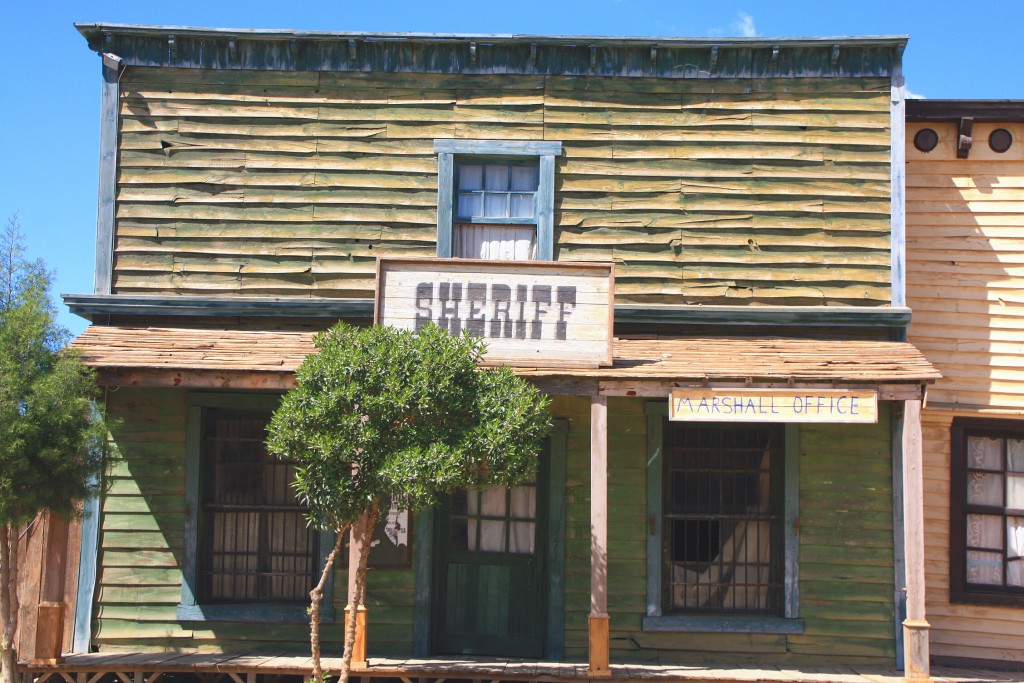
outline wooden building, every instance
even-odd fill
[[[157,660],[255,676],[272,657],[306,648],[305,593],[325,540],[305,531],[286,487],[287,465],[266,460],[259,444],[265,419],[311,346],[310,334],[338,319],[371,323],[378,257],[448,257],[614,264],[613,363],[571,368],[517,362],[515,370],[551,394],[556,425],[535,488],[470,492],[409,523],[395,510],[381,530],[382,550],[370,561],[367,676],[424,675],[409,659],[468,654],[483,657],[460,665],[465,677],[541,678],[503,663],[511,656],[549,662],[560,678],[627,677],[637,668],[718,663],[776,668],[854,666],[881,672],[905,664],[908,678],[928,677],[928,627],[924,612],[919,420],[923,387],[940,375],[903,336],[910,317],[904,297],[902,37],[805,39],[686,39],[342,34],[85,25],[78,28],[104,62],[96,291],[64,298],[93,324],[74,344],[100,373],[116,451],[83,533],[73,652],[60,671],[93,672],[104,655],[125,675],[178,670]],[[335,615],[346,606],[341,576],[332,589]],[[327,625],[326,640],[338,643],[339,627]],[[244,472],[226,485],[217,472]],[[785,401],[789,417],[771,415]]]
[[[1024,668],[1024,581],[1019,573],[1024,552],[1019,482],[1024,470],[1018,453],[1024,438],[1024,388],[1020,387],[1021,325],[1024,320],[1024,300],[1020,295],[1022,251],[1018,237],[1024,217],[1024,104],[1019,101],[927,101],[907,103],[907,255],[908,302],[915,312],[909,338],[941,371],[944,378],[929,389],[924,421],[927,612],[932,628],[932,653],[936,660],[966,663],[986,662]]]

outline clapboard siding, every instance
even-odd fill
[[[556,160],[555,253],[559,260],[614,260],[619,302],[823,304],[886,305],[889,301],[889,79],[677,80],[547,76],[332,73],[230,72],[160,68],[129,68],[122,77],[113,291],[126,294],[282,295],[313,297],[371,297],[377,255],[430,256],[435,250],[437,172],[434,138],[561,140],[565,152]]]
[[[974,144],[967,160],[958,160],[953,146],[956,132],[953,122],[907,124],[907,299],[914,312],[909,338],[944,375],[929,391],[929,402],[1024,410],[1024,368],[1020,353],[1020,337],[1024,324],[1024,157],[1024,124],[977,123],[973,130]],[[1000,126],[1009,130],[1017,143],[1002,155],[991,151],[987,143],[989,133]],[[925,154],[914,148],[913,137],[923,127],[930,127],[939,134],[939,146]]]
[[[180,622],[175,615],[181,595],[185,513],[185,441],[186,413],[185,392],[180,390],[133,389],[124,387],[107,395],[107,407],[113,422],[114,457],[109,462],[104,489],[96,597],[94,642],[101,651],[154,651],[180,647],[197,652],[238,651],[270,647],[277,651],[308,652],[308,624],[289,624],[205,622]],[[369,631],[370,646],[380,655],[408,653],[411,649],[414,578],[410,570],[371,569],[366,600],[374,616]],[[333,604],[340,615],[346,603],[346,575],[342,569],[336,573]],[[339,623],[324,629],[325,646],[339,651],[343,639]]]
[[[954,416],[1024,418],[1024,365],[1020,344],[1024,321],[1024,150],[1024,125],[1017,123],[975,123],[973,131],[974,143],[967,160],[957,160],[954,145],[956,130],[954,122],[910,123],[907,128],[907,292],[914,319],[908,337],[944,375],[929,391],[923,418],[927,615],[931,628],[931,653],[937,657],[1024,662],[1024,610],[949,603],[950,427]],[[997,127],[1009,129],[1015,144],[1003,155],[988,148],[988,134]],[[926,126],[939,133],[939,146],[925,154],[913,148],[913,135]]]
[[[926,579],[927,617],[931,627],[931,652],[938,657],[989,660],[1024,663],[1024,610],[1008,607],[996,607],[949,603],[949,573],[950,427],[954,417],[980,417],[979,411],[958,411],[927,409],[923,413],[925,512]],[[984,417],[1011,417],[1024,420],[1024,411],[986,411]]]
[[[608,538],[609,612],[611,616],[611,654],[614,662],[695,663],[705,661],[785,663],[805,662],[891,665],[894,658],[893,567],[891,423],[887,404],[881,404],[878,425],[803,425],[800,430],[800,616],[806,623],[803,635],[744,633],[658,633],[642,631],[642,619],[646,611],[646,417],[643,399],[613,399],[609,399],[609,531]],[[557,399],[553,411],[570,418],[567,512],[566,653],[570,659],[586,659],[589,602],[589,405],[586,398]]]

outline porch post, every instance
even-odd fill
[[[351,665],[353,669],[366,667],[367,663],[366,634],[366,610],[365,603],[354,604],[354,598],[356,591],[356,579],[364,537],[363,532],[368,521],[368,514],[364,514],[350,529],[349,560],[348,571],[348,599],[345,611],[346,627],[351,610],[356,609],[356,628]]]
[[[905,400],[902,443],[903,447],[903,479],[904,493],[905,553],[907,604],[906,618],[903,623],[904,633],[904,679],[917,681],[930,679],[929,656],[929,625],[926,620],[925,605],[925,569],[923,494],[923,455],[922,451],[921,400]]]
[[[591,609],[589,617],[589,677],[610,676],[609,657],[609,616],[607,612],[607,396],[594,395],[591,401]]]

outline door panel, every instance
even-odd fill
[[[544,554],[547,517],[546,454],[541,458],[538,472],[540,485],[521,486],[510,489],[499,487],[459,492],[440,506],[436,523],[437,539],[434,572],[437,595],[434,612],[434,652],[502,656],[541,657],[544,651],[547,591]]]

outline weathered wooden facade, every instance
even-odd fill
[[[1020,293],[1021,249],[1019,239],[1024,208],[1020,195],[1024,180],[1024,105],[1018,101],[913,101],[907,108],[907,206],[908,302],[915,312],[909,338],[941,371],[944,378],[929,390],[924,419],[927,608],[932,630],[932,652],[937,660],[973,663],[980,660],[1024,668],[1024,585],[1013,567],[1024,548],[1018,544],[1020,504],[1015,501],[1014,474],[1022,469],[1013,457],[1014,447],[1024,432],[1024,390],[1020,385],[1020,328],[1024,315]],[[1003,490],[985,488],[998,479]],[[987,450],[1005,448],[1009,443],[1011,454]]]
[[[610,664],[903,667],[911,679],[928,676],[920,500],[920,407],[924,386],[939,375],[903,337],[910,316],[904,300],[902,38],[699,40],[507,36],[363,35],[87,25],[78,27],[103,59],[103,132],[95,293],[64,297],[94,324],[75,344],[100,374],[110,414],[119,419],[106,487],[83,537],[82,565],[96,574],[80,586],[74,619],[76,652],[301,653],[307,637],[301,600],[287,601],[271,567],[225,589],[215,557],[300,555],[296,542],[251,553],[203,521],[242,509],[207,500],[215,443],[255,440],[248,417],[271,406],[310,347],[310,333],[338,319],[371,322],[377,257],[483,256],[609,262],[615,266],[613,363],[602,367],[516,367],[552,396],[556,426],[535,491],[456,499],[405,527],[407,556],[370,570],[367,649],[371,658],[467,654],[587,662],[585,677],[608,676]],[[710,391],[707,405],[736,419],[687,423],[667,420],[672,389]],[[877,420],[851,424],[855,391],[869,394]],[[771,423],[772,401],[785,395],[806,415]],[[507,530],[499,548],[478,531],[491,523],[530,530],[528,541]],[[337,577],[332,598],[336,614],[346,606],[344,581]]]

